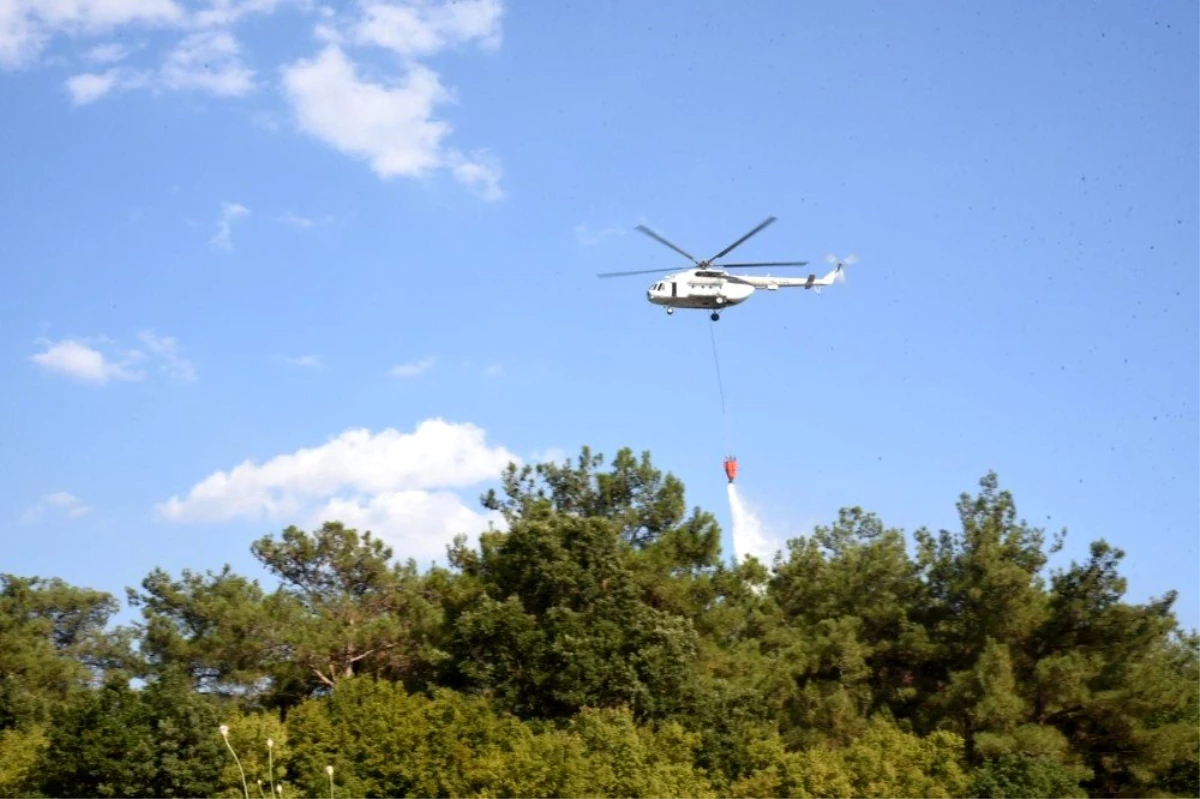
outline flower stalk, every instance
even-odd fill
[[[219,729],[222,736],[229,750],[233,756],[238,767],[243,786],[245,799],[250,799],[244,771],[240,762],[228,739],[229,726],[222,724]]]

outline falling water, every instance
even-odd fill
[[[771,536],[768,535],[762,522],[746,505],[740,496],[735,483],[728,483],[727,487],[731,514],[733,544],[735,560],[741,562],[747,555],[753,555],[769,568],[773,560],[777,547]]]

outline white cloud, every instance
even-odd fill
[[[415,362],[397,365],[390,370],[390,374],[395,377],[409,378],[418,376],[432,367],[436,361],[435,357],[431,356]]]
[[[487,528],[490,521],[496,527],[503,526],[500,514],[476,511],[466,506],[462,498],[453,492],[439,491],[407,490],[381,493],[373,496],[331,499],[309,515],[307,522],[310,528],[317,528],[326,521],[338,521],[361,531],[368,530],[383,537],[402,559],[414,558],[421,566],[444,555],[446,547],[457,534],[466,534],[470,540]]]
[[[181,356],[178,342],[172,337],[159,337],[152,331],[141,331],[140,337],[144,345],[164,362],[160,368],[164,372],[184,382],[193,382],[197,379],[196,370],[191,362]]]
[[[192,487],[186,497],[174,497],[156,506],[159,517],[172,522],[219,522],[241,517],[313,525],[329,519],[369,528],[394,545],[399,557],[425,557],[448,544],[455,533],[476,534],[494,515],[475,513],[451,490],[497,479],[506,464],[522,461],[503,447],[487,444],[485,431],[475,425],[432,419],[421,422],[411,434],[390,428],[374,433],[366,429],[348,430],[324,444],[275,457],[259,466],[249,460],[229,471],[217,471]]]
[[[76,35],[108,30],[131,23],[154,23],[177,22],[183,17],[183,8],[174,0],[24,0],[11,4],[19,8],[24,7],[26,14],[50,26]]]
[[[401,84],[389,87],[359,79],[356,67],[337,45],[328,45],[315,59],[298,61],[284,69],[284,87],[303,130],[342,151],[368,160],[376,173],[383,178],[398,176],[416,177],[440,165],[441,140],[450,130],[448,123],[431,120],[433,106],[448,99],[436,73],[425,67],[414,64]]]
[[[434,169],[448,168],[457,180],[488,199],[500,199],[500,168],[494,159],[476,156],[474,160],[442,145],[452,129],[451,124],[433,118],[434,107],[452,99],[436,72],[416,62],[409,65],[402,79],[386,85],[365,80],[339,45],[329,44],[314,58],[296,62],[284,68],[283,85],[301,130],[342,152],[366,161],[380,178],[406,177],[421,178]]]
[[[559,464],[570,459],[567,452],[564,449],[556,447],[551,447],[544,450],[536,451],[530,454],[530,461],[537,463],[554,463]]]
[[[278,216],[278,221],[295,227],[307,229],[322,224],[330,223],[335,220],[330,214],[322,217],[308,217],[295,214],[291,212],[287,212]]]
[[[123,360],[115,360],[81,340],[67,339],[57,342],[43,342],[46,351],[31,356],[31,360],[49,371],[65,375],[83,382],[102,385],[114,380],[140,380],[145,374],[132,368],[132,363],[140,359],[140,352],[129,353]]]
[[[72,97],[73,104],[77,106],[85,105],[95,101],[115,90],[125,90],[143,87],[152,84],[152,76],[148,73],[131,70],[119,67],[114,67],[102,73],[82,73],[71,76],[64,82]]]
[[[33,523],[39,521],[44,512],[51,507],[58,507],[63,509],[68,518],[77,518],[90,512],[91,508],[70,493],[60,491],[45,495],[22,515],[22,521],[26,523]]]
[[[116,84],[118,75],[117,70],[113,69],[101,74],[87,73],[75,75],[66,80],[66,85],[72,96],[73,103],[78,106],[90,103],[108,93]]]
[[[294,0],[208,0],[208,7],[194,12],[190,22],[197,27],[229,26],[239,21],[245,16],[251,14],[269,15],[279,7]],[[300,0],[297,5],[308,7],[312,4],[307,0]]]
[[[189,35],[170,53],[161,71],[161,80],[169,89],[195,89],[206,91],[219,96],[232,97],[244,95],[254,89],[253,72],[243,65],[240,58],[240,47],[236,39],[227,31],[204,31]]]
[[[503,367],[499,364],[494,363],[487,366],[484,370],[484,377],[500,377],[503,373]]]
[[[486,49],[497,49],[501,39],[500,20],[504,8],[499,0],[460,0],[450,3],[436,4],[421,0],[393,3],[368,0],[364,5],[364,15],[354,31],[357,42],[388,48],[403,56],[430,55],[451,46],[477,40]]]
[[[154,26],[176,24],[185,20],[184,10],[173,0],[0,0],[0,66],[14,69],[29,66],[40,56],[49,40],[55,35],[82,36],[102,34],[123,26],[136,24]]]
[[[341,152],[366,162],[378,177],[420,179],[439,169],[486,201],[503,199],[501,163],[485,149],[465,152],[447,142],[454,128],[434,113],[443,105],[457,102],[439,74],[418,60],[451,48],[469,45],[492,51],[501,45],[502,0],[407,0],[400,2],[361,0],[356,4],[321,4],[316,0],[189,0],[187,7],[176,0],[0,0],[0,66],[21,67],[37,61],[51,38],[105,35],[133,25],[164,27],[181,35],[160,64],[118,69],[99,66],[68,78],[65,85],[75,106],[92,103],[121,89],[147,89],[153,92],[199,90],[224,98],[242,97],[257,88],[256,71],[246,65],[234,27],[250,15],[269,15],[287,6],[318,17],[313,34],[323,48],[312,57],[280,65],[282,88],[299,129]],[[381,48],[395,55],[396,76],[384,78],[366,74],[345,47]],[[129,56],[125,45],[111,41],[80,48],[84,59],[95,65],[113,65]],[[260,110],[252,118],[261,126],[264,118]],[[70,64],[70,59],[56,54],[54,58]]]
[[[494,201],[504,198],[504,193],[499,184],[503,173],[499,161],[486,151],[480,151],[473,154],[474,160],[469,159],[453,149],[446,154],[446,162],[455,178],[485,200]]]
[[[582,246],[594,246],[598,245],[609,238],[622,235],[627,231],[623,228],[613,226],[593,231],[587,224],[579,224],[574,229],[575,236],[578,244]]]
[[[79,37],[100,35],[133,25],[199,31],[231,26],[250,14],[266,15],[287,4],[306,10],[313,8],[313,0],[207,0],[202,7],[189,10],[175,0],[0,0],[0,67],[21,68],[35,63],[54,36]],[[94,46],[84,57],[96,63],[112,63],[124,57],[128,51],[116,44]]]
[[[232,248],[231,235],[232,225],[235,220],[250,213],[249,209],[237,203],[223,202],[221,216],[218,222],[218,230],[210,240],[210,244],[215,247],[228,250]]]
[[[318,355],[307,355],[296,357],[286,357],[285,361],[290,364],[303,367],[310,367],[319,368],[324,365]]]
[[[110,43],[108,44],[98,45],[92,48],[86,53],[85,58],[89,61],[95,63],[115,63],[125,59],[130,52],[126,46],[116,43]]]
[[[184,382],[196,381],[195,367],[180,354],[178,342],[170,336],[160,337],[152,331],[142,331],[139,337],[149,354],[139,349],[117,352],[109,339],[102,337],[87,339],[65,339],[58,342],[39,340],[45,350],[29,357],[32,361],[48,371],[64,375],[86,383],[101,385],[114,381],[139,381],[146,377],[145,371],[134,366],[150,358],[160,362],[160,371]],[[106,354],[94,345],[106,344],[110,352]]]
[[[188,35],[171,50],[161,68],[155,71],[112,68],[102,73],[82,73],[69,78],[66,83],[75,105],[90,103],[116,89],[125,90],[143,88],[178,91],[196,90],[210,93],[220,97],[235,97],[245,95],[254,89],[254,72],[242,64],[240,43],[227,30],[200,31]],[[109,61],[123,59],[126,53],[117,45],[105,45],[91,50],[89,58],[95,61]]]

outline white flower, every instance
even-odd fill
[[[227,738],[229,729],[227,725],[222,724],[219,729],[222,736]]]

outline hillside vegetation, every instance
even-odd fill
[[[483,533],[476,548],[459,538],[444,569],[398,563],[380,540],[332,521],[309,533],[292,527],[252,543],[252,553],[275,578],[270,589],[235,572],[151,572],[127,597],[140,619],[128,628],[109,624],[120,605],[112,595],[42,577],[0,576],[0,796],[261,796],[357,796],[1003,797],[1200,796],[1200,641],[1173,617],[1174,592],[1142,605],[1125,601],[1120,551],[1097,539],[1086,562],[1048,571],[1047,558],[1061,543],[1019,520],[1013,498],[990,473],[958,501],[959,530],[905,534],[860,508],[843,509],[834,523],[791,540],[776,564],[722,563],[715,517],[686,505],[682,483],[626,449],[609,462],[585,449],[574,462],[508,468],[502,489],[480,499],[507,519],[508,531]]]

